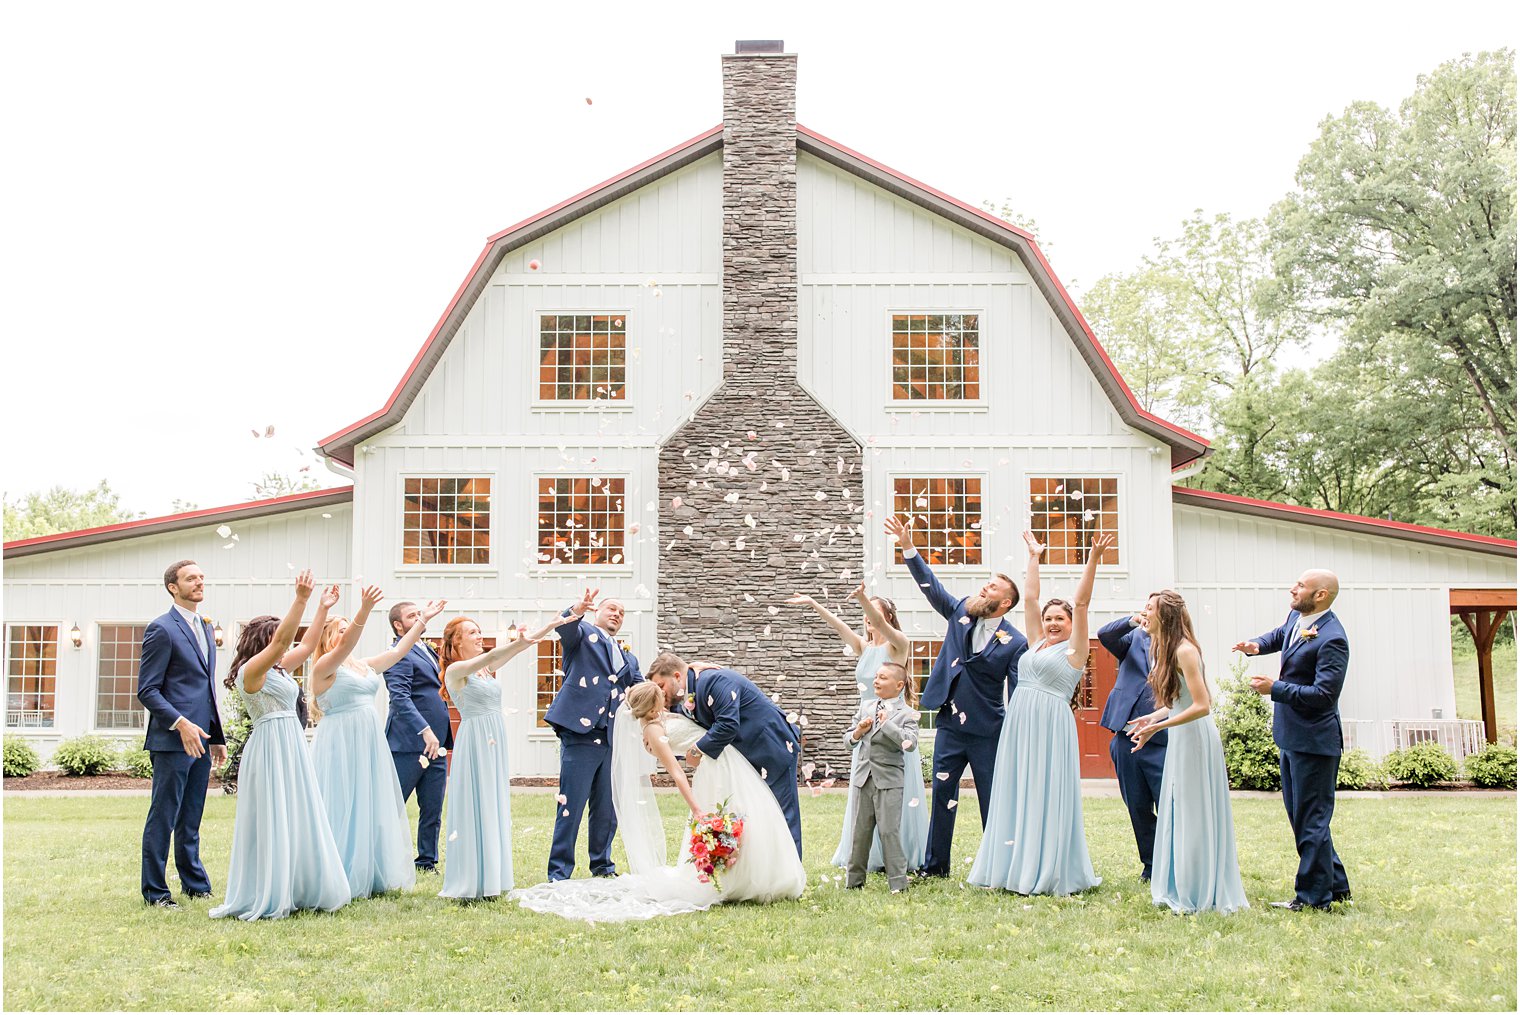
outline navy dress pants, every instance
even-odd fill
[[[429,869],[436,867],[439,857],[439,839],[443,805],[447,783],[447,757],[432,760],[425,769],[420,762],[421,752],[392,752],[404,803],[415,790],[418,799],[419,817],[417,837],[417,853],[414,862],[418,868]]]
[[[211,767],[209,752],[195,759],[181,750],[151,751],[153,771],[150,802],[142,838],[141,889],[144,899],[150,903],[172,898],[167,882],[167,866],[172,835],[175,864],[182,890],[189,893],[207,893],[211,891],[210,880],[199,858],[199,828],[204,808]]]

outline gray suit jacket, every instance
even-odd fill
[[[861,752],[852,772],[851,783],[858,787],[864,785],[868,776],[877,789],[903,788],[904,784],[905,752],[917,747],[919,714],[899,701],[888,701],[884,720],[864,734],[859,741],[853,739],[855,724],[868,717],[874,717],[878,698],[863,702],[855,715],[851,728],[844,733],[844,743],[854,751]]]

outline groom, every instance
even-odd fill
[[[674,653],[663,652],[654,660],[645,678],[659,685],[665,694],[667,708],[681,712],[709,731],[688,751],[687,762],[695,769],[704,757],[714,757],[731,745],[761,774],[783,812],[800,858],[802,854],[799,801],[797,791],[797,752],[800,742],[798,730],[788,722],[784,713],[764,692],[739,672],[706,663],[694,663],[689,676],[686,662]]]
[[[170,564],[163,576],[164,587],[174,600],[171,610],[148,625],[142,641],[137,697],[148,712],[145,746],[152,758],[151,799],[142,837],[141,890],[147,904],[169,909],[178,909],[167,884],[166,870],[172,833],[176,866],[182,890],[191,898],[210,898],[212,885],[199,857],[199,831],[211,768],[226,763],[226,748],[213,682],[216,665],[216,648],[211,625],[197,614],[204,597],[204,574],[192,559]]]

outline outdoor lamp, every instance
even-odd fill
[[[215,646],[218,648],[223,648],[224,634],[223,630],[219,623],[214,626],[213,634]]]
[[[81,630],[76,622],[72,627],[69,637],[74,648],[78,649],[82,647],[83,637]]]

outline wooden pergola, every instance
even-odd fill
[[[1496,635],[1505,618],[1516,609],[1517,595],[1515,589],[1450,589],[1450,613],[1460,617],[1472,635],[1477,652],[1481,708],[1487,743],[1496,743],[1498,738],[1498,725],[1495,702],[1492,649]]]

